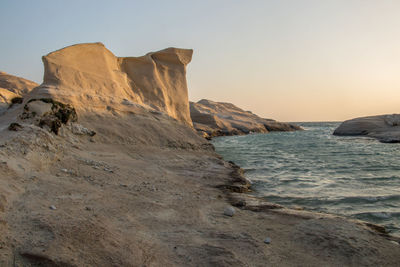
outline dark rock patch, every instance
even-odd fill
[[[23,129],[23,126],[19,125],[21,124],[15,123],[11,123],[8,128],[8,130],[13,131],[18,131]]]
[[[37,125],[42,128],[49,128],[49,130],[57,135],[61,126],[69,122],[73,122],[77,121],[77,114],[75,110],[71,105],[62,103],[54,100],[50,98],[43,98],[39,99],[30,99],[24,107],[24,111],[22,115],[21,114],[21,119],[26,119],[38,117]],[[51,104],[51,107],[47,110],[48,106],[44,106],[43,109],[36,110],[32,110],[31,103],[36,102],[34,101],[39,101],[47,104]]]

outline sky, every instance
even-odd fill
[[[50,52],[75,43],[101,42],[117,56],[139,56],[171,46],[195,49],[192,61],[188,66],[187,73],[190,101],[197,101],[204,98],[216,101],[229,102],[264,117],[285,121],[340,121],[361,116],[400,113],[400,1],[376,0],[281,0],[272,1],[216,0],[191,1],[177,0],[142,1],[63,0],[0,0],[0,70],[41,83],[43,76],[42,56]]]

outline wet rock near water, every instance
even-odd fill
[[[224,215],[231,217],[235,214],[235,209],[233,207],[229,206],[230,207],[226,207],[224,211]]]

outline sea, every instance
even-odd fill
[[[234,162],[245,170],[245,175],[252,183],[253,194],[265,198],[269,201],[289,207],[303,208],[307,210],[342,215],[370,222],[384,226],[389,233],[400,236],[400,144],[385,144],[371,138],[363,137],[345,137],[331,135],[340,122],[309,122],[295,124],[302,126],[306,130],[293,132],[273,132],[265,134],[253,134],[242,136],[227,136],[214,138],[212,142],[217,152],[226,160]]]

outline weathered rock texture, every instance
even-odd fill
[[[382,142],[387,143],[400,143],[400,114],[393,114],[391,115],[385,115],[362,117],[353,119],[345,121],[334,131],[333,135],[350,136],[354,136],[361,135],[375,138]]]
[[[103,110],[110,107],[119,109],[123,106],[131,106],[137,104],[144,105],[157,111],[162,112],[188,125],[192,125],[190,117],[186,77],[186,66],[191,60],[193,50],[187,49],[169,48],[156,52],[149,53],[141,57],[117,57],[100,43],[90,43],[70,46],[51,53],[43,57],[45,70],[43,84],[35,92],[35,98],[52,98],[62,102],[66,101],[78,110],[88,110],[92,109]]]
[[[216,102],[209,100],[203,99],[195,103],[190,101],[190,113],[195,129],[202,135],[207,138],[226,135],[240,135],[252,133],[267,133],[271,131],[290,131],[301,130],[301,127],[293,124],[278,122],[274,120],[261,118],[249,111],[245,111],[230,103]]]
[[[29,92],[34,88],[38,86],[35,82],[11,75],[4,72],[0,72],[0,114],[3,112],[13,104],[18,104],[20,101],[22,96]]]

